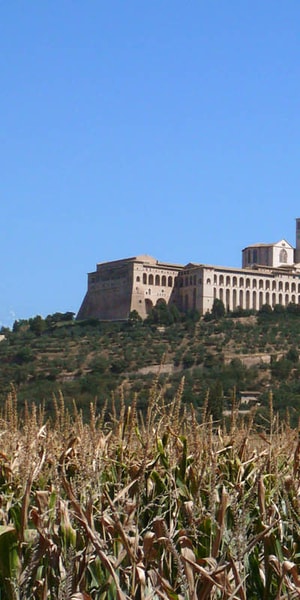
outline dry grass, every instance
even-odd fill
[[[168,405],[156,383],[151,391],[147,416],[144,420],[137,414],[135,403],[128,409],[123,399],[118,414],[112,402],[109,422],[91,406],[89,423],[85,424],[75,406],[72,416],[67,412],[62,397],[55,399],[56,415],[54,424],[46,423],[43,412],[31,407],[20,420],[14,390],[9,396],[0,418],[0,599],[35,599],[86,600],[91,599],[180,599],[291,599],[300,597],[300,444],[296,432],[287,425],[279,426],[270,401],[270,420],[267,434],[254,432],[252,418],[240,423],[234,408],[229,429],[216,428],[204,409],[202,423],[198,422],[192,409],[183,408],[181,402],[183,381],[175,399]]]

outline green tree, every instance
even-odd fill
[[[219,319],[225,316],[225,308],[224,304],[222,300],[216,298],[214,301],[212,309],[212,314],[213,318],[218,319]]]
[[[39,315],[36,316],[36,317],[29,319],[29,326],[30,330],[38,336],[39,336],[46,330],[47,326],[46,321]]]

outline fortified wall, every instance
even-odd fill
[[[136,257],[98,264],[96,271],[88,274],[88,289],[76,319],[84,319],[92,317],[104,320],[122,320],[127,319],[131,311],[136,310],[144,320],[158,300],[163,300],[168,304],[174,294],[175,279],[183,266],[164,263],[146,255]]]

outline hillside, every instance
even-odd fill
[[[74,321],[71,313],[51,315],[44,320],[39,317],[25,321],[17,321],[12,330],[1,329],[5,337],[0,344],[0,397],[3,402],[13,385],[16,389],[20,407],[33,402],[43,404],[47,413],[52,413],[55,400],[62,393],[67,406],[71,406],[75,398],[77,407],[88,413],[90,403],[96,401],[98,409],[113,400],[117,405],[122,397],[129,404],[136,394],[138,409],[145,409],[154,379],[158,377],[160,389],[168,401],[175,397],[184,376],[183,403],[192,403],[197,410],[202,408],[209,391],[209,405],[214,418],[219,419],[223,410],[230,410],[233,396],[238,403],[245,389],[258,393],[260,406],[258,411],[262,419],[272,389],[275,409],[284,417],[288,413],[292,424],[297,425],[300,402],[300,366],[298,352],[300,344],[300,317],[297,307],[290,306],[285,310],[263,310],[254,316],[243,313],[207,320],[191,314],[185,318],[164,308],[143,322],[134,314],[127,323],[106,323],[95,321]],[[246,409],[250,406],[239,406]]]

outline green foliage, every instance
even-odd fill
[[[211,313],[213,318],[216,319],[220,319],[225,316],[225,308],[224,304],[222,300],[216,298],[213,303],[213,305]]]

